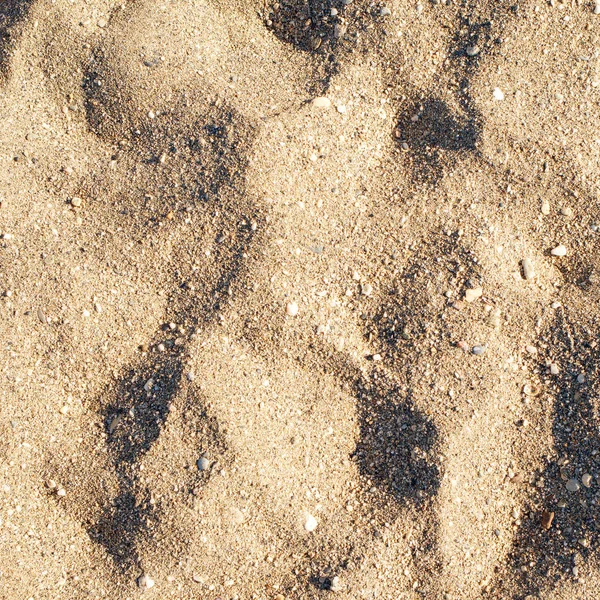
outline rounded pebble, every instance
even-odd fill
[[[554,363],[550,365],[550,372],[552,375],[556,375],[559,374],[559,367],[555,364]]]
[[[327,108],[331,106],[331,101],[329,98],[325,97],[318,97],[313,100],[313,106],[319,108]]]
[[[566,487],[568,491],[572,492],[576,492],[580,489],[580,485],[576,479],[569,479],[566,484]]]
[[[482,345],[477,345],[472,348],[472,350],[473,354],[480,355],[481,355],[485,352],[486,348],[486,346]]]
[[[562,257],[566,256],[567,252],[567,248],[563,245],[559,245],[550,251],[553,256]]]
[[[581,479],[583,484],[586,488],[590,488],[591,487],[592,479],[592,475],[591,475],[588,473],[584,474]]]
[[[532,280],[535,276],[535,272],[534,267],[532,261],[528,258],[524,258],[522,262],[523,273],[526,280]]]
[[[544,200],[542,201],[541,210],[542,214],[547,216],[548,215],[550,214],[550,204],[548,200]]]
[[[298,314],[299,310],[298,304],[295,302],[290,302],[289,304],[288,302],[286,309],[286,313],[290,316],[294,317]]]
[[[585,383],[586,379],[585,375],[583,374],[579,374],[577,377],[577,382],[581,384]]]
[[[380,13],[381,16],[387,16],[391,15],[391,10],[387,7],[385,6],[381,8]]]
[[[304,527],[307,532],[314,532],[318,525],[318,522],[315,517],[309,514],[307,514],[305,520]]]
[[[494,88],[493,92],[493,96],[495,100],[499,100],[500,101],[505,99],[505,95],[504,94],[500,88]]]
[[[480,50],[478,46],[474,45],[475,46],[470,46],[466,48],[466,53],[469,57],[473,57],[479,54]]]
[[[200,471],[205,471],[209,469],[210,465],[210,461],[205,457],[201,457],[197,462],[197,466]]]

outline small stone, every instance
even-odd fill
[[[373,292],[373,288],[370,284],[366,283],[361,285],[361,293],[366,296],[370,296]]]
[[[38,309],[37,314],[38,318],[41,323],[47,324],[48,322],[48,320],[44,313],[41,309]]]
[[[387,16],[391,15],[391,10],[387,7],[385,6],[381,8],[380,12],[380,16]]]
[[[330,13],[331,16],[337,16],[338,14],[338,10],[335,8],[331,8]]]
[[[561,302],[556,301],[552,303],[551,306],[552,309],[557,309],[561,307],[562,306]]]
[[[477,345],[472,348],[472,350],[473,354],[478,355],[482,355],[486,350],[486,346],[484,345]]]
[[[200,471],[205,471],[209,469],[210,467],[210,461],[205,457],[201,457],[197,462],[197,466]]]
[[[495,100],[501,101],[505,99],[505,96],[501,89],[496,87],[493,91],[493,96]]]
[[[542,202],[541,209],[542,214],[547,216],[548,215],[550,214],[550,205],[549,201],[544,199]]]
[[[541,525],[542,529],[547,530],[549,530],[552,524],[555,514],[554,512],[544,510],[542,513]]]
[[[163,343],[159,343],[157,346],[157,350],[160,352],[164,352],[166,349],[165,345]]]
[[[558,365],[557,365],[553,363],[553,364],[550,365],[550,372],[552,375],[556,375],[559,374],[559,369]]]
[[[102,313],[102,307],[98,302],[94,303],[94,307],[96,311],[98,314]]]
[[[307,514],[305,520],[304,527],[307,532],[314,532],[318,525],[318,522],[315,517],[309,514]]]
[[[478,46],[474,45],[475,46],[470,46],[466,48],[466,53],[469,57],[473,57],[479,54],[480,50]]]
[[[535,272],[534,267],[532,262],[528,257],[522,260],[523,275],[526,280],[533,280],[535,277]]]
[[[535,355],[537,354],[537,348],[531,345],[527,345],[526,347],[526,351],[530,354]]]
[[[144,390],[147,392],[149,392],[151,391],[154,384],[154,380],[155,379],[151,378],[147,380],[144,386]]]
[[[69,409],[68,405],[63,405],[60,410],[60,412],[62,415],[66,415],[69,411]]]
[[[337,592],[341,591],[343,587],[341,583],[340,579],[338,576],[334,576],[331,580],[329,588],[329,591],[333,592]]]
[[[575,479],[569,479],[566,484],[566,487],[568,491],[572,492],[576,492],[580,489],[580,485],[578,481]]]
[[[318,97],[313,100],[313,106],[317,108],[329,108],[331,105],[331,101],[329,98],[325,97]]]
[[[567,248],[563,245],[559,245],[550,251],[553,256],[562,257],[566,256],[567,252]]]
[[[86,309],[84,309],[82,313],[84,318],[89,318],[90,316],[90,311]]]
[[[561,215],[568,217],[571,217],[573,213],[572,209],[569,207],[562,207],[560,211]]]
[[[344,349],[345,344],[345,340],[343,337],[339,337],[335,342],[334,346],[337,351],[340,352]]]
[[[153,579],[151,579],[148,575],[144,574],[137,579],[137,583],[140,588],[143,589],[149,589],[153,587],[154,587],[155,583]]]
[[[100,18],[98,21],[98,27],[103,28],[105,28],[107,24],[107,20],[103,18]]]
[[[585,375],[583,374],[579,374],[577,377],[577,383],[581,384],[585,383],[586,379]]]
[[[596,2],[593,10],[594,14],[600,14],[600,2]]]
[[[287,315],[294,317],[298,314],[299,310],[298,304],[295,302],[291,302],[287,304],[286,311]]]
[[[592,475],[588,473],[586,473],[581,477],[583,485],[587,488],[591,488],[592,479]]]
[[[77,208],[82,206],[82,199],[78,197],[73,197],[71,200],[71,204],[72,206]]]
[[[470,303],[481,297],[483,293],[483,291],[482,287],[478,287],[471,289],[467,289],[465,293],[465,300]]]
[[[568,503],[564,500],[562,499],[557,502],[557,506],[560,508],[566,508],[567,504]]]

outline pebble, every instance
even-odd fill
[[[566,487],[568,491],[573,492],[577,492],[580,488],[579,482],[575,479],[569,479],[566,484]]]
[[[144,574],[139,577],[137,581],[138,586],[142,589],[149,589],[153,587],[154,587],[155,583],[153,579],[151,579],[148,575]]]
[[[338,10],[335,8],[331,8],[330,15],[333,16],[337,16],[338,14]]]
[[[373,292],[373,288],[370,284],[366,283],[361,285],[361,293],[366,296],[370,296]]]
[[[205,457],[201,457],[197,462],[198,469],[201,471],[205,471],[209,469],[210,467],[210,461]]]
[[[542,529],[547,530],[551,527],[555,514],[554,512],[544,510],[542,514],[542,515],[541,523]]]
[[[286,309],[286,313],[290,316],[294,317],[298,314],[299,310],[298,304],[295,302],[290,302],[289,304],[288,302]]]
[[[594,14],[600,14],[600,2],[597,1],[595,4],[594,8],[593,10]]]
[[[524,258],[522,262],[523,273],[526,280],[532,280],[535,276],[535,272],[534,267],[532,261],[528,258]]]
[[[561,215],[568,217],[572,216],[573,212],[571,208],[569,207],[562,207],[560,211]]]
[[[585,383],[586,379],[585,375],[583,374],[579,374],[577,377],[577,382],[581,384]]]
[[[380,13],[381,16],[387,16],[391,15],[391,10],[387,7],[385,6],[381,8]]]
[[[526,347],[526,351],[530,354],[534,355],[537,354],[537,348],[531,345],[527,345]]]
[[[494,88],[493,92],[493,96],[495,100],[499,100],[500,101],[505,99],[505,95],[504,94],[500,88]]]
[[[541,207],[541,211],[543,215],[549,215],[550,213],[550,204],[548,200],[543,200],[542,203]]]
[[[553,363],[553,364],[550,365],[550,372],[552,375],[556,375],[559,374],[559,369],[558,365],[557,365]]]
[[[581,477],[583,485],[587,488],[589,488],[591,487],[592,477],[593,476],[588,473],[586,473]]]
[[[566,256],[567,252],[567,248],[563,245],[559,245],[550,251],[553,256],[562,257]]]
[[[37,314],[38,318],[41,323],[47,324],[48,322],[47,318],[44,313],[41,309],[38,309]]]
[[[315,517],[307,513],[305,521],[304,526],[304,527],[307,532],[314,532],[318,525],[318,523]]]
[[[327,108],[331,106],[331,101],[329,98],[325,97],[318,97],[313,100],[313,106],[319,108]]]
[[[473,354],[480,355],[481,355],[485,352],[486,348],[486,346],[484,345],[477,345],[472,348],[472,350]]]
[[[338,576],[334,576],[331,580],[329,590],[332,592],[338,592],[342,590],[342,585],[339,577]]]
[[[74,207],[81,207],[82,203],[82,202],[81,198],[77,197],[73,197],[71,200],[71,205]]]
[[[480,50],[478,46],[474,45],[475,46],[470,46],[466,48],[466,54],[471,57],[473,57],[479,54]]]
[[[483,289],[481,287],[477,287],[472,289],[467,289],[465,293],[465,300],[470,303],[481,297],[483,293]]]

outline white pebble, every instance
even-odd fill
[[[318,522],[315,517],[309,514],[307,514],[305,520],[304,527],[307,532],[314,532],[318,525]]]
[[[555,364],[551,364],[550,367],[550,373],[553,375],[557,375],[559,372],[559,367]]]
[[[542,201],[541,210],[542,214],[547,216],[548,215],[550,214],[550,204],[548,200],[544,200]]]
[[[600,14],[600,2],[597,1],[595,4],[593,12],[595,13],[593,14]]]
[[[329,98],[325,97],[318,97],[313,100],[313,106],[319,108],[327,108],[331,106],[331,101]]]
[[[140,576],[137,581],[138,586],[143,589],[149,589],[155,586],[155,581],[145,574],[141,576]]]
[[[493,92],[493,96],[495,100],[499,100],[500,101],[505,99],[505,95],[504,94],[500,88],[494,88]]]
[[[89,311],[86,309],[84,309],[83,312],[83,317],[86,318],[90,317],[90,311]]]
[[[391,10],[387,7],[385,6],[381,8],[380,13],[381,16],[387,16],[391,15]]]
[[[329,589],[331,592],[337,592],[341,591],[343,586],[342,585],[339,577],[338,576],[334,576],[331,580],[330,586]]]
[[[572,492],[576,492],[580,489],[580,485],[576,479],[569,479],[566,484],[566,487],[568,491]]]
[[[373,288],[370,284],[366,283],[361,285],[361,293],[366,296],[370,296],[373,292]]]
[[[577,382],[581,384],[585,383],[586,379],[585,374],[579,374],[577,377]]]
[[[589,488],[591,487],[592,477],[593,476],[588,473],[587,473],[582,476],[582,482],[585,487]]]
[[[474,45],[475,46],[470,46],[466,48],[466,53],[469,57],[473,57],[479,54],[480,50],[478,46]]]
[[[563,245],[559,245],[550,251],[553,256],[562,257],[566,256],[567,252],[567,248]]]
[[[295,302],[290,302],[289,304],[288,302],[286,309],[286,313],[290,316],[294,317],[298,314],[299,310],[298,304]]]
[[[532,280],[535,276],[535,272],[534,267],[532,262],[528,257],[522,260],[523,273],[526,280]]]
[[[478,288],[471,289],[467,289],[465,293],[465,300],[470,303],[481,297],[483,293],[483,289],[480,287],[476,287]]]
[[[201,457],[197,462],[197,466],[200,471],[205,471],[209,469],[210,465],[210,461],[205,457]]]

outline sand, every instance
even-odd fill
[[[599,445],[600,153],[600,17],[587,1],[380,2],[329,0],[3,0],[0,4],[0,333],[2,346],[0,420],[0,597],[6,600],[175,598],[188,599],[595,599],[600,592]]]

